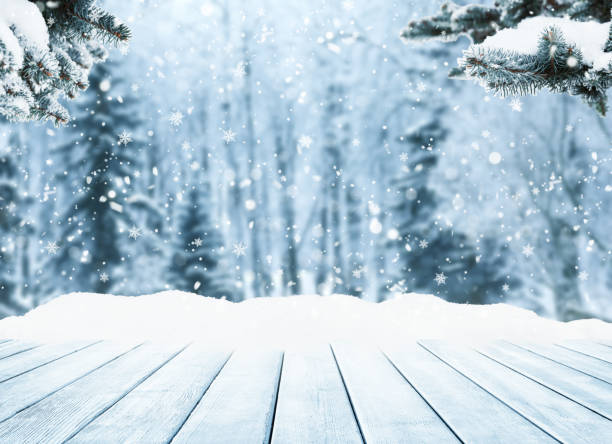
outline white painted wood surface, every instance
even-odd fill
[[[38,346],[37,344],[25,342],[15,341],[10,341],[0,344],[0,361],[9,357],[23,352],[34,348]]]
[[[0,360],[0,383],[34,369],[81,350],[94,343],[92,341],[81,341],[77,342],[44,345]]]
[[[167,443],[173,438],[229,357],[229,352],[211,351],[201,346],[191,345],[147,379],[103,414],[99,416],[73,437],[69,443],[99,443],[101,437],[111,443],[145,443],[150,444]]]
[[[244,444],[269,442],[282,363],[282,355],[281,351],[263,350],[237,350],[211,385],[171,443],[195,443],[210,444],[237,443]]]
[[[505,367],[472,349],[456,344],[444,343],[437,341],[420,341],[426,348],[524,416],[561,442],[576,443],[601,443],[612,442],[612,429],[610,421],[567,398]]]
[[[567,349],[556,345],[546,345],[531,343],[521,343],[516,345],[529,351],[538,354],[556,362],[560,363],[612,384],[612,365],[595,358],[579,353]]]
[[[285,353],[272,439],[272,444],[289,444],[293,443],[314,444],[322,443],[333,444],[361,443],[362,439],[344,386],[330,347],[326,345],[295,351],[289,351]]]
[[[553,438],[450,366],[419,345],[412,344],[402,347],[383,347],[385,353],[409,382],[432,406],[464,443],[509,443],[514,442],[539,444],[557,442]],[[494,424],[504,425],[499,427],[491,426]]]
[[[612,385],[562,365],[509,345],[495,344],[489,344],[477,347],[479,351],[545,386],[554,390],[589,408],[612,421]]]
[[[128,393],[180,351],[178,347],[163,347],[146,344],[133,349],[110,362],[8,419],[0,424],[0,442],[13,443],[33,443],[58,444],[64,442]]]
[[[39,401],[43,398],[69,384],[91,371],[107,363],[111,360],[133,348],[135,344],[126,344],[104,342],[94,345],[77,353],[67,356],[59,360],[16,377],[0,384],[0,421],[7,419],[19,411]]]
[[[333,344],[333,350],[336,357],[365,439],[369,444],[380,443],[448,443],[459,442],[455,435],[392,365],[378,349],[362,346],[352,346],[344,344]]]
[[[559,343],[560,346],[588,355],[607,362],[612,364],[612,348],[590,341],[564,341]]]

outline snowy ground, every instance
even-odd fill
[[[421,339],[439,339],[473,341],[497,339],[528,341],[548,341],[591,338],[612,339],[612,325],[598,320],[587,320],[562,323],[539,317],[533,312],[505,304],[478,306],[451,304],[431,295],[407,294],[385,302],[376,304],[348,296],[299,296],[280,298],[266,298],[234,303],[181,292],[171,291],[146,296],[132,297],[78,293],[65,295],[33,310],[24,316],[7,318],[0,322],[0,337],[47,342],[80,339],[96,339],[174,341],[206,341],[219,346],[228,346],[262,344],[283,347],[314,342],[347,341],[371,342],[402,341]]]

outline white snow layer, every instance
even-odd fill
[[[597,70],[608,69],[612,59],[612,53],[602,52],[609,37],[610,23],[600,23],[592,21],[580,22],[565,18],[547,17],[540,16],[526,19],[520,22],[516,28],[510,28],[499,31],[494,35],[486,38],[484,42],[474,46],[489,49],[501,49],[523,54],[536,54],[538,47],[538,43],[543,32],[553,26],[560,30],[567,43],[575,45],[582,53],[584,62]]]
[[[453,304],[431,295],[405,294],[381,303],[368,302],[351,296],[336,295],[320,297],[315,295],[252,299],[236,303],[175,291],[167,291],[151,295],[134,297],[79,293],[68,294],[53,300],[20,317],[10,317],[0,321],[0,337],[43,342],[89,339],[173,341],[202,341],[214,346],[236,347],[240,345],[286,347],[341,341],[382,344],[427,339],[441,339],[472,342],[497,339],[524,341],[555,341],[565,339],[612,339],[612,325],[599,320],[585,320],[563,323],[543,318],[528,310],[504,304],[482,306]]]
[[[32,45],[39,49],[44,49],[48,47],[49,39],[47,27],[43,17],[36,4],[26,0],[0,0],[0,41],[6,45],[8,51],[15,57],[16,62],[20,67],[23,62],[23,50],[18,38],[22,38],[26,44]]]

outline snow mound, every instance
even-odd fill
[[[43,49],[47,48],[49,41],[47,29],[44,19],[37,6],[33,3],[27,0],[2,0],[2,5],[0,9],[0,41],[5,45],[7,49],[13,56],[18,66],[21,66],[23,62],[23,54],[22,43],[34,46],[39,49]],[[25,42],[20,43],[19,38],[23,39]],[[10,28],[14,28],[15,32]]]
[[[505,50],[523,54],[536,54],[538,49],[538,43],[543,32],[550,27],[555,27],[560,30],[567,42],[575,45],[581,52],[585,63],[591,66],[596,70],[608,69],[612,61],[612,53],[605,53],[604,50],[609,34],[611,23],[585,22],[579,22],[565,18],[547,17],[533,17],[521,21],[516,28],[510,28],[502,30],[487,38],[480,44],[475,46],[480,48]]]
[[[79,293],[65,295],[35,309],[23,316],[0,320],[0,337],[43,342],[89,339],[172,341],[204,341],[216,346],[262,345],[280,347],[315,343],[341,341],[366,342],[381,344],[428,339],[462,340],[470,342],[498,339],[525,341],[554,341],[564,339],[612,339],[612,325],[598,320],[587,320],[564,323],[542,318],[527,310],[504,304],[477,306],[449,303],[432,295],[406,294],[381,303],[368,302],[351,296],[335,295],[322,297],[313,295],[254,299],[236,303],[175,291],[169,291],[151,295],[134,297]]]

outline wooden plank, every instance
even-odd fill
[[[612,365],[592,357],[572,351],[556,345],[545,345],[533,343],[518,343],[514,345],[574,369],[612,384]]]
[[[379,350],[364,346],[351,346],[343,344],[334,344],[333,349],[337,362],[355,411],[361,430],[366,442],[373,443],[459,442],[457,438],[436,413],[406,381]]]
[[[94,343],[91,341],[80,341],[78,342],[51,344],[42,346],[11,356],[0,361],[0,383],[34,369],[54,361],[72,353],[74,353],[85,348]]]
[[[240,350],[235,352],[188,418],[172,442],[173,444],[184,443],[239,443],[244,444],[269,442],[282,363],[282,352],[267,350]]]
[[[477,347],[480,352],[496,360],[547,387],[575,401],[609,419],[612,420],[612,385],[573,369],[538,356],[508,344],[496,344]]]
[[[585,354],[607,362],[612,364],[612,348],[590,341],[563,341],[557,345],[559,345],[565,348]]]
[[[94,345],[86,349],[23,374],[0,384],[0,421],[4,420],[81,377],[133,348],[135,344],[127,344],[104,342]]]
[[[37,442],[49,444],[62,443],[69,439],[82,428],[114,404],[176,355],[183,347],[163,347],[146,344],[132,350],[65,387],[28,408],[18,413],[0,424],[0,442],[23,443]],[[100,437],[102,441],[109,442],[107,437]]]
[[[420,342],[430,351],[528,419],[559,441],[577,443],[591,443],[612,442],[612,429],[610,421],[567,398],[509,369],[472,349],[454,344],[431,341]]]
[[[323,346],[285,352],[272,438],[272,444],[293,443],[339,443],[362,443],[362,438],[347,394],[330,348]]]
[[[425,398],[463,442],[500,443],[516,442],[537,444],[557,441],[469,379],[419,345],[411,344],[404,347],[385,347],[385,353],[411,385]]]
[[[206,350],[199,346],[192,345],[178,355],[113,406],[86,426],[71,439],[69,443],[98,443],[102,440],[116,443],[129,442],[133,443],[140,442],[151,444],[160,443],[168,443],[177,432],[195,406],[202,397],[229,357],[229,353],[225,352]]]
[[[39,345],[27,342],[15,341],[11,341],[0,345],[0,360],[34,348]]]

